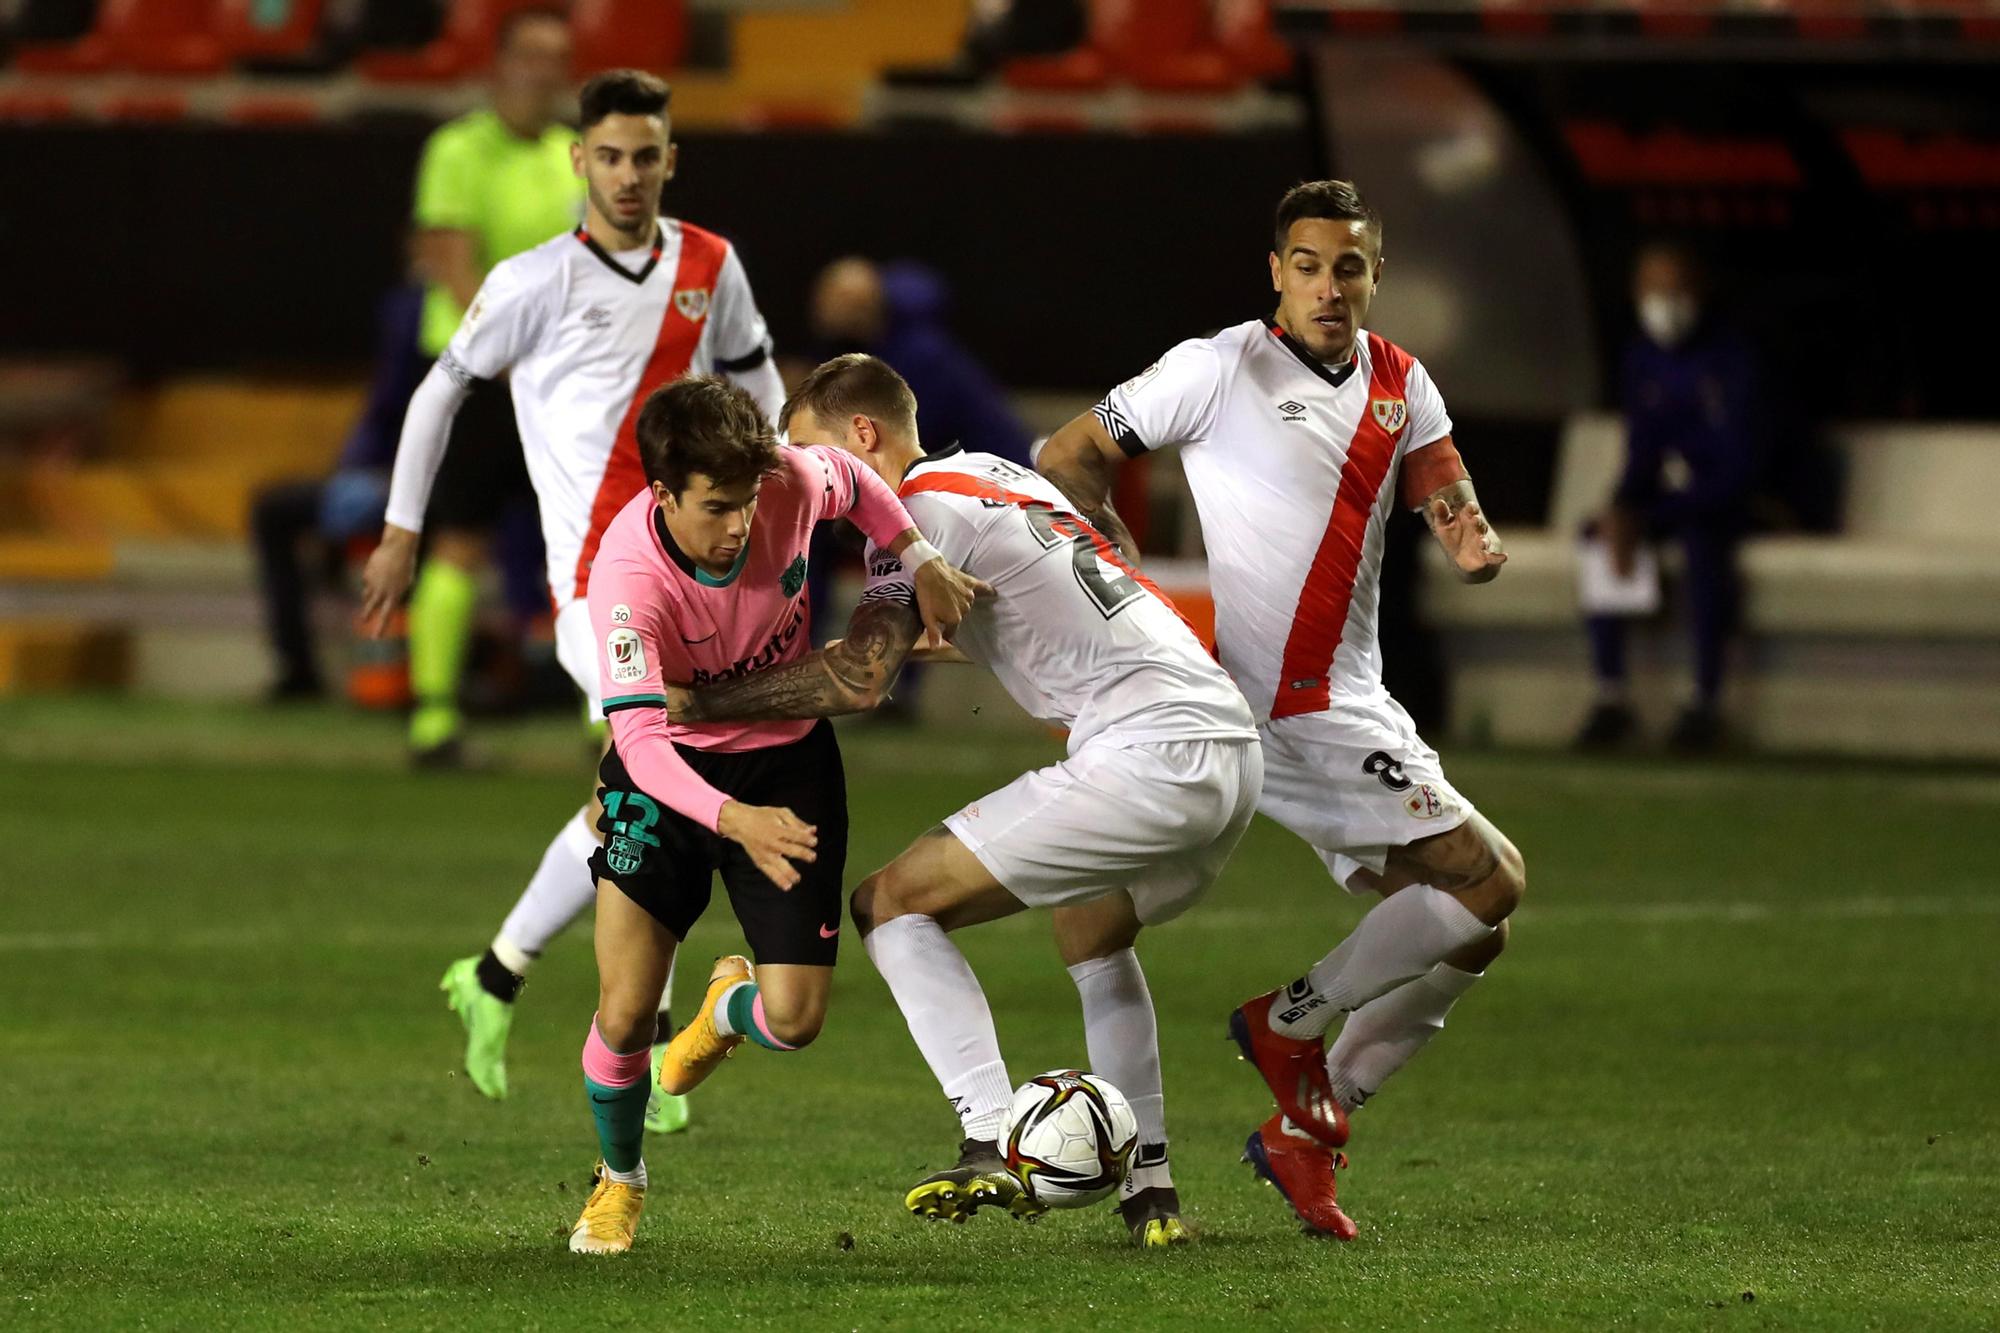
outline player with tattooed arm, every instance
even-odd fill
[[[917,1045],[959,1115],[963,1136],[957,1162],[908,1189],[904,1205],[917,1216],[957,1220],[990,1203],[1025,1216],[1036,1208],[1004,1165],[996,1143],[1012,1091],[984,991],[948,932],[1036,907],[1053,907],[1058,945],[1082,998],[1089,1062],[1131,1100],[1140,1142],[1118,1206],[1133,1243],[1154,1248],[1188,1241],[1169,1167],[1155,1012],[1133,945],[1141,928],[1181,914],[1211,885],[1253,814],[1263,771],[1250,707],[1174,608],[1046,479],[996,456],[951,449],[925,455],[917,438],[915,397],[882,360],[854,354],[821,365],[794,391],[784,418],[792,441],[836,446],[896,489],[918,525],[947,559],[991,583],[995,596],[975,607],[954,636],[954,648],[991,671],[1027,712],[1068,728],[1068,757],[967,805],[857,887],[850,906],[867,949],[901,1008]],[[845,640],[788,666],[668,694],[671,716],[696,721],[819,717],[873,707],[885,696],[919,631],[908,557],[875,545],[868,553],[868,585]]]
[[[1281,1190],[1307,1228],[1347,1239],[1356,1229],[1335,1201],[1335,1171],[1352,1112],[1440,1029],[1450,1008],[1499,954],[1526,882],[1521,854],[1446,781],[1437,757],[1382,685],[1375,616],[1384,524],[1398,504],[1419,510],[1463,579],[1477,583],[1495,578],[1507,557],[1473,494],[1441,396],[1420,362],[1363,326],[1383,272],[1381,219],[1348,181],[1297,185],[1279,203],[1269,264],[1276,314],[1182,343],[1051,437],[1037,463],[1085,517],[1136,551],[1106,497],[1117,464],[1151,450],[1179,446],[1201,522],[1215,603],[1217,652],[1255,710],[1266,755],[1261,810],[1305,839],[1349,891],[1381,897],[1349,937],[1290,986],[1255,997],[1230,1016],[1229,1031],[1269,1085],[1280,1109],[1247,1141],[1245,1160]],[[1323,1035],[1346,1016],[1331,1049]]]
[[[657,1006],[676,950],[705,910],[718,871],[755,959],[726,956],[712,970],[700,1016],[673,1037],[659,1060],[657,1082],[669,1094],[686,1094],[745,1038],[772,1051],[792,1051],[814,1040],[824,1020],[840,925],[847,818],[840,752],[829,724],[822,722],[697,723],[668,717],[666,682],[727,680],[768,671],[802,656],[808,644],[807,552],[815,524],[844,516],[914,570],[909,639],[953,630],[983,587],[937,555],[888,485],[837,449],[782,447],[749,394],[717,377],[698,375],[654,391],[637,417],[636,437],[648,487],[619,509],[598,547],[587,596],[612,744],[600,768],[601,842],[590,859],[597,886],[595,940],[601,992],[583,1053],[585,1091],[596,1121],[602,1161],[595,1187],[570,1237],[572,1252],[617,1253],[631,1248],[648,1180],[641,1152]]]

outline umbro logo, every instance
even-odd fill
[[[1305,413],[1306,409],[1304,405],[1294,400],[1288,400],[1277,405],[1283,420],[1290,422],[1302,422],[1306,420]]]
[[[612,323],[613,317],[609,310],[601,306],[593,306],[586,310],[580,318],[586,328],[597,331],[607,328]]]

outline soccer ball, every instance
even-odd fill
[[[1138,1135],[1135,1115],[1125,1096],[1105,1079],[1072,1068],[1042,1073],[1020,1086],[1012,1097],[1002,1143],[1005,1161],[1035,1201],[1050,1208],[1078,1208],[1097,1202],[1118,1188],[1127,1174]]]

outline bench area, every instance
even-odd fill
[[[1844,531],[1834,537],[1753,537],[1743,547],[1743,632],[1726,689],[1725,708],[1734,734],[1761,750],[2000,760],[2000,532],[1983,499],[2000,489],[2000,430],[1990,425],[1860,424],[1837,428],[1829,438],[1845,473]],[[1577,604],[1576,533],[1609,495],[1623,459],[1622,430],[1616,416],[1594,414],[1575,417],[1564,432],[1547,528],[1505,531],[1511,562],[1493,585],[1465,587],[1437,557],[1427,565],[1423,608],[1443,631],[1452,667],[1455,729],[1468,738],[1531,746],[1566,743],[1592,701],[1593,689]],[[1634,701],[1650,730],[1662,730],[1688,691],[1686,633],[1674,611],[1672,549],[1662,553],[1669,580],[1668,610],[1647,630],[1632,635]]]
[[[245,525],[251,495],[270,480],[322,474],[360,405],[351,385],[194,379],[105,397],[85,438],[102,439],[65,460],[0,452],[0,694],[98,686],[206,696],[251,696],[268,678]],[[1830,438],[1845,468],[1845,529],[1839,537],[1756,537],[1744,545],[1745,625],[1724,699],[1733,735],[1767,751],[2000,761],[2000,527],[1986,513],[2000,489],[2000,427],[1890,424],[1844,426]],[[1607,498],[1622,459],[1621,427],[1614,415],[1581,414],[1565,427],[1546,528],[1505,527],[1511,562],[1494,584],[1464,587],[1428,547],[1421,606],[1442,637],[1451,668],[1453,740],[1533,746],[1567,744],[1594,692],[1577,604],[1576,532]],[[1171,454],[1131,482],[1152,494],[1154,574],[1199,620],[1212,616],[1184,485]],[[1663,731],[1688,692],[1686,634],[1674,607],[1675,552],[1667,550],[1668,609],[1631,636],[1634,698],[1648,732]],[[1022,415],[1041,432],[1060,424],[1087,401],[1062,394],[1020,397]]]

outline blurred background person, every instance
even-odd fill
[[[419,168],[414,209],[418,264],[429,283],[421,323],[421,350],[432,359],[442,352],[492,266],[577,225],[584,187],[571,168],[569,148],[573,135],[557,118],[570,93],[571,34],[560,8],[516,10],[498,29],[489,107],[442,125],[426,143]],[[415,703],[407,738],[413,758],[420,764],[449,766],[460,762],[463,721],[460,696],[478,595],[478,573],[489,559],[496,530],[505,528],[511,540],[535,544],[534,501],[506,383],[485,382],[460,409],[427,514],[428,548],[408,605],[410,677]],[[507,562],[539,575],[540,550]]]
[[[968,451],[991,453],[1028,467],[1032,436],[1015,414],[1003,389],[951,332],[946,322],[951,292],[942,275],[918,261],[902,260],[879,266],[865,258],[845,256],[821,271],[811,294],[814,364],[848,352],[865,352],[879,357],[903,376],[919,399],[919,436],[940,448],[956,443]]]
[[[906,379],[918,399],[918,435],[935,449],[957,445],[969,451],[992,453],[1029,468],[1032,435],[1016,414],[1006,393],[947,326],[950,288],[940,273],[915,260],[899,260],[880,265],[864,257],[848,256],[831,261],[816,277],[810,296],[811,358],[787,364],[787,380],[793,383],[822,361],[853,351],[877,355]],[[838,625],[828,607],[837,571],[857,559],[861,546],[849,524],[822,524],[813,535],[808,585],[814,627]],[[874,714],[882,720],[911,722],[926,670],[914,663],[900,676],[896,695]]]
[[[1670,733],[1669,744],[1683,750],[1711,749],[1722,741],[1720,702],[1727,650],[1736,626],[1740,600],[1738,552],[1770,442],[1761,375],[1751,343],[1710,309],[1704,269],[1692,251],[1676,242],[1651,242],[1641,249],[1634,264],[1632,293],[1639,327],[1625,353],[1620,380],[1627,456],[1609,508],[1595,526],[1620,577],[1633,575],[1642,542],[1673,541],[1683,552],[1685,597],[1693,655],[1693,694]],[[1598,698],[1577,739],[1580,748],[1607,748],[1630,739],[1637,727],[1629,696],[1626,616],[1594,613],[1586,620]]]
[[[326,692],[318,663],[310,613],[315,571],[340,561],[347,542],[380,533],[390,473],[404,412],[428,361],[419,351],[418,334],[426,299],[424,287],[413,279],[385,294],[380,305],[377,353],[365,409],[347,437],[332,473],[326,478],[275,483],[256,494],[250,518],[266,630],[279,673],[269,693],[273,701],[316,700]]]

